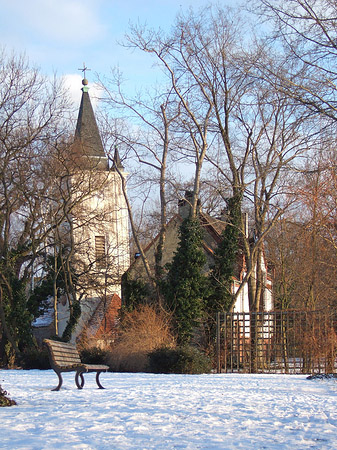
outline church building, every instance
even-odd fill
[[[116,312],[120,306],[121,288],[121,277],[129,266],[129,241],[128,212],[122,188],[122,180],[126,175],[117,150],[111,158],[105,152],[90,99],[88,81],[83,78],[82,96],[78,116],[74,140],[67,157],[67,173],[64,190],[70,207],[66,214],[63,240],[70,249],[72,269],[77,278],[75,283],[76,291],[73,295],[80,302],[81,315],[72,334],[73,341],[82,333],[90,334],[90,330],[100,329],[102,334],[111,332],[103,323],[113,325],[113,320],[109,315],[109,310],[116,318]],[[61,337],[69,318],[69,303],[73,300],[69,294],[59,297],[57,311],[57,321],[53,320],[49,327],[54,328],[54,333]]]

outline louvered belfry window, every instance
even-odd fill
[[[105,241],[105,237],[103,236],[95,236],[95,247],[96,267],[99,268],[104,268],[106,265],[106,256]]]

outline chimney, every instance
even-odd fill
[[[228,217],[228,213],[227,208],[223,209],[222,209],[220,213],[220,217],[217,219],[223,222],[227,222]]]
[[[193,192],[188,190],[185,191],[185,196],[183,199],[179,199],[178,204],[178,212],[180,216],[184,219],[190,216],[193,197]],[[197,211],[199,214],[200,208],[200,199],[198,199],[197,204]]]

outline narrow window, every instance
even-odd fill
[[[105,237],[103,236],[95,236],[95,247],[96,267],[99,268],[104,268],[106,264],[106,260],[105,241]]]

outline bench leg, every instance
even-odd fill
[[[60,372],[56,372],[56,375],[57,373],[59,379],[59,383],[57,387],[51,390],[54,391],[59,391],[62,385],[63,381],[62,377]]]
[[[76,372],[75,378],[75,382],[78,389],[82,389],[84,385],[84,380],[83,373],[81,372]],[[79,380],[80,377],[80,382]]]
[[[97,371],[96,376],[96,382],[100,390],[101,389],[105,389],[101,384],[99,380],[99,376],[102,371]]]

